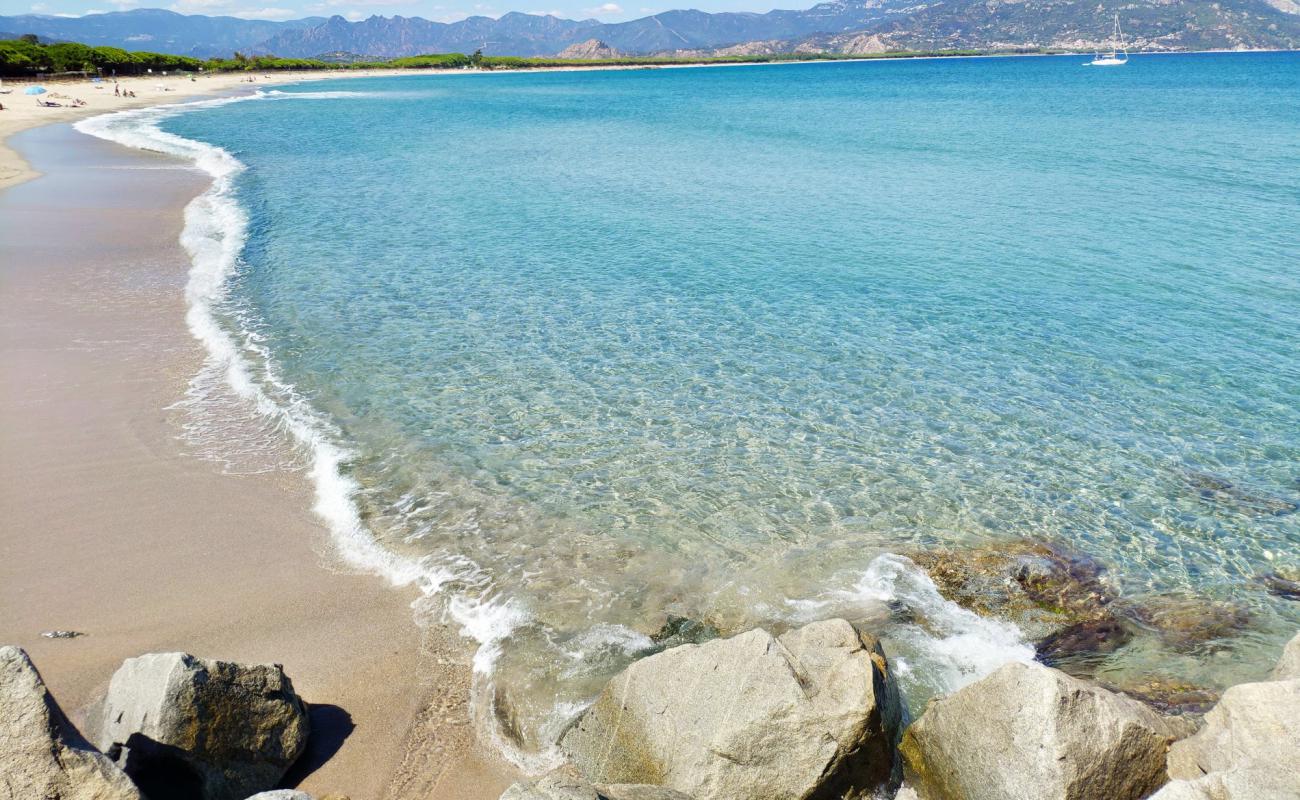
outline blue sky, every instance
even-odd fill
[[[472,15],[499,16],[508,11],[547,13],[574,19],[596,18],[611,22],[627,20],[675,8],[696,8],[707,11],[765,11],[775,8],[801,8],[813,6],[818,0],[687,0],[675,3],[670,0],[227,0],[42,0],[0,0],[0,15],[39,14],[79,16],[83,14],[146,7],[159,7],[189,14],[228,15],[249,18],[282,20],[311,16],[341,15],[355,20],[377,14],[383,16],[404,15],[451,22]]]

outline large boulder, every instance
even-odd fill
[[[1275,681],[1300,678],[1300,633],[1297,633],[1284,648],[1282,655],[1271,674],[1271,679]]]
[[[95,742],[125,770],[148,796],[157,793],[206,800],[241,800],[257,792],[273,788],[304,749],[309,735],[308,710],[279,665],[244,666],[234,663],[200,659],[184,653],[160,653],[126,660],[113,676],[94,729]]]
[[[1170,785],[1168,797],[1193,796],[1198,791],[1210,798],[1240,800],[1269,797],[1300,797],[1300,693],[1300,679],[1237,685],[1227,690],[1217,705],[1205,716],[1204,725],[1196,734],[1173,745],[1168,756],[1168,774],[1175,782]]]
[[[1164,718],[1141,703],[1041,665],[1013,663],[947,697],[933,701],[905,733],[900,748],[909,784],[926,800],[1140,800],[1165,782],[1165,759],[1170,743],[1190,732],[1190,723]]]
[[[18,800],[142,800],[139,791],[121,770],[85,740],[67,720],[25,652],[17,647],[0,646],[0,797]]]
[[[758,629],[731,638],[673,648],[634,663],[610,682],[596,701],[562,737],[561,746],[594,784],[649,784],[671,788],[701,800],[780,800],[834,796],[887,783],[894,778],[894,747],[904,711],[890,667],[877,640],[859,633],[844,619],[812,624],[777,637]]]

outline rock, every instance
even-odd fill
[[[561,59],[588,60],[614,59],[620,57],[621,53],[602,41],[593,38],[579,43],[572,44],[560,52],[557,57]]]
[[[85,740],[67,720],[25,652],[17,647],[0,646],[0,797],[18,800],[142,800],[140,792],[120,769]]]
[[[40,633],[43,638],[54,639],[69,639],[78,638],[86,635],[85,633],[71,630],[51,630]]]
[[[534,781],[519,782],[511,786],[501,795],[500,800],[693,800],[689,796],[663,787],[638,784],[621,784],[597,787],[592,786],[573,765],[565,765]]]
[[[1228,639],[1239,633],[1248,626],[1252,618],[1250,611],[1245,605],[1236,602],[1210,600],[1194,596],[1165,596],[1146,598],[1139,603],[1124,602],[1124,614],[1137,623],[1155,631],[1164,645],[1178,652],[1204,651],[1205,646]]]
[[[1170,743],[1192,729],[1189,723],[1166,719],[1135,700],[1112,693],[1045,666],[1013,663],[945,698],[934,700],[906,731],[900,747],[908,783],[926,800],[1139,800],[1165,782],[1165,758]]]
[[[561,738],[561,747],[595,784],[648,784],[671,788],[701,800],[779,800],[839,796],[893,781],[895,774],[894,745],[904,710],[887,660],[879,644],[841,619],[812,624],[776,637],[760,629],[733,637],[674,648],[635,662],[608,684],[596,701]]]
[[[1228,689],[1215,707],[1205,715],[1204,726],[1196,734],[1172,745],[1168,757],[1168,773],[1171,779],[1195,785],[1171,788],[1170,797],[1198,796],[1189,792],[1205,790],[1209,797],[1237,799],[1273,797],[1300,797],[1300,721],[1300,678],[1238,685]]]
[[[1286,800],[1297,797],[1293,784],[1275,774],[1264,774],[1252,771],[1235,771],[1224,773],[1216,773],[1193,780],[1176,780],[1170,782],[1152,796],[1147,800],[1266,800]]]
[[[1109,607],[1116,595],[1104,580],[1104,567],[1089,557],[1037,542],[1018,540],[979,547],[958,549],[938,548],[909,554],[910,558],[929,575],[945,598],[981,615],[1008,619],[1014,622],[1032,639],[1040,639],[1076,624],[1110,615]]]
[[[1109,615],[1077,623],[1047,637],[1036,644],[1036,659],[1047,665],[1058,668],[1075,675],[1086,676],[1107,655],[1114,652],[1130,640],[1132,634],[1117,620]]]
[[[1258,577],[1257,581],[1262,585],[1269,594],[1288,600],[1300,600],[1300,582],[1295,581],[1281,575],[1276,572],[1272,572]]]
[[[1116,685],[1103,682],[1099,683],[1103,688],[1126,695],[1140,701],[1164,715],[1201,715],[1210,710],[1219,699],[1219,695],[1210,689],[1173,678],[1157,676],[1147,676]]]
[[[721,637],[721,633],[716,627],[708,623],[670,614],[666,618],[664,624],[655,632],[650,635],[651,640],[656,644],[665,648],[678,646],[684,644],[698,644]]]
[[[597,787],[599,794],[603,800],[693,800],[690,796],[674,790],[663,787],[643,784],[621,784]]]
[[[1275,681],[1300,678],[1300,633],[1297,633],[1285,646],[1281,657],[1271,673],[1271,680]]]
[[[1297,503],[1281,498],[1254,492],[1236,485],[1222,478],[1204,472],[1188,471],[1186,475],[1188,485],[1204,499],[1242,513],[1279,516],[1297,511],[1300,507]]]
[[[274,787],[305,747],[310,732],[306,704],[299,698],[279,665],[245,666],[227,662],[199,659],[185,653],[160,653],[126,660],[113,676],[94,729],[95,741],[131,776],[146,794],[161,787],[201,800],[242,800],[254,793]]]
[[[311,795],[295,790],[281,789],[271,791],[261,792],[246,799],[248,800],[315,800]]]
[[[546,774],[537,780],[519,782],[512,785],[500,796],[499,800],[599,800],[599,796],[595,788],[570,764]]]

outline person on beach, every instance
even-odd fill
[[[114,85],[114,93],[115,97],[120,97],[121,95],[119,90],[119,86],[116,82]]]

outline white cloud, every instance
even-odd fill
[[[541,10],[531,10],[523,13],[538,16],[547,16],[562,17],[564,16],[564,12],[560,10],[549,10],[545,11]]]
[[[120,10],[125,10],[139,5],[139,0],[108,0],[109,4],[114,6]]]
[[[292,9],[276,7],[247,8],[229,0],[178,0],[168,8],[179,13],[232,16],[246,19],[269,20],[289,20],[303,15]]]
[[[623,8],[616,3],[610,2],[594,8],[586,9],[584,13],[594,16],[620,15],[624,12]]]

